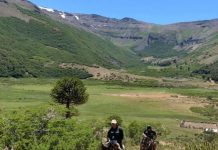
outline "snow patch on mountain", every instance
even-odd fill
[[[64,12],[60,12],[62,13],[59,13],[62,18],[65,19],[66,18],[66,14]]]
[[[74,17],[78,20],[79,20],[79,17],[75,15]]]
[[[54,10],[50,8],[43,7],[39,6],[39,7],[41,10],[45,10],[49,12],[54,12]]]

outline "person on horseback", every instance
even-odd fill
[[[112,145],[113,144],[117,145],[120,150],[124,149],[122,142],[122,141],[124,137],[123,129],[119,127],[119,126],[116,120],[114,118],[111,122],[111,126],[110,130],[109,130],[107,135],[108,141],[108,146]]]
[[[143,134],[144,138],[148,138],[150,141],[151,142],[151,146],[152,146],[154,150],[156,150],[156,144],[155,139],[157,138],[157,134],[156,133],[152,128],[150,125],[148,125]]]

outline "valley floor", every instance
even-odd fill
[[[155,88],[145,87],[125,86],[113,84],[107,84],[106,82],[94,80],[83,80],[90,96],[88,103],[76,107],[79,111],[80,115],[76,118],[82,121],[94,119],[105,120],[108,116],[116,114],[122,118],[124,126],[128,126],[131,121],[140,121],[150,123],[158,123],[171,131],[166,137],[160,136],[158,139],[161,145],[168,143],[172,139],[182,135],[192,136],[196,133],[200,133],[204,130],[196,129],[181,128],[180,124],[182,120],[211,122],[209,118],[193,112],[189,109],[192,107],[202,107],[209,104],[207,97],[209,95],[213,95],[214,100],[218,98],[218,93],[216,90],[200,88],[171,88],[157,87]],[[43,105],[48,105],[48,103],[52,101],[49,94],[57,79],[7,79],[0,79],[0,112],[10,111],[28,108],[36,109]]]

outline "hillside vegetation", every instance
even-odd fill
[[[16,8],[23,14],[30,16],[32,19],[25,21],[15,17],[0,17],[0,71],[1,69],[0,76],[3,77],[11,76],[18,77],[29,77],[27,76],[38,77],[45,76],[47,77],[52,76],[56,77],[63,76],[76,76],[86,78],[90,76],[89,74],[82,70],[76,69],[62,69],[58,67],[62,63],[72,63],[88,65],[97,64],[109,68],[120,68],[138,64],[139,60],[132,52],[116,47],[111,43],[102,39],[95,35],[82,30],[77,29],[52,20],[42,14],[25,9],[18,6]]]
[[[16,0],[5,0],[0,2],[0,59],[0,77],[6,77],[10,76],[17,77],[46,77],[75,76],[83,78],[92,76],[84,70],[72,68],[64,68],[59,65],[64,64],[77,64],[89,66],[99,66],[107,68],[120,69],[125,69],[131,73],[144,76],[161,77],[195,77],[207,79],[211,78],[215,80],[217,75],[213,69],[216,65],[218,60],[217,50],[218,34],[218,19],[174,24],[168,25],[159,25],[151,24],[135,20],[130,18],[116,19],[109,18],[97,15],[76,14],[64,13],[65,19],[60,16],[61,12],[57,10],[49,11],[42,9],[28,1]]]
[[[188,77],[192,76],[199,77],[204,77],[206,75],[198,74],[198,70],[205,66],[210,65],[218,61],[217,45],[218,41],[218,19],[188,22],[184,22],[167,25],[160,25],[148,23],[130,18],[116,19],[93,14],[90,15],[74,13],[66,13],[66,19],[60,19],[59,11],[49,12],[43,9],[41,11],[54,19],[67,24],[93,32],[102,37],[114,43],[114,44],[130,50],[137,54],[142,59],[143,66],[135,66],[129,69],[130,72],[137,74],[141,71],[141,75],[173,77],[177,76],[182,77]],[[154,66],[162,69],[150,69]],[[209,71],[207,77],[213,77]]]

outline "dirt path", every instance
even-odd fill
[[[113,96],[125,97],[130,98],[143,98],[154,99],[158,99],[162,100],[171,98],[172,96],[171,94],[167,93],[124,93],[120,94],[106,94],[104,95]]]
[[[140,76],[128,73],[124,70],[121,70],[109,69],[98,66],[93,66],[91,67],[82,65],[67,63],[63,63],[58,66],[61,68],[76,68],[86,70],[88,73],[92,74],[94,79],[107,80],[114,80],[131,81],[135,81],[137,79],[149,79],[161,81],[163,80],[161,79],[150,77]]]
[[[217,84],[214,82],[205,82],[202,80],[191,78],[183,78],[179,79],[169,78],[159,78],[143,76],[131,74],[124,70],[120,70],[110,69],[104,68],[96,65],[90,66],[81,65],[69,63],[62,63],[58,66],[61,68],[76,68],[85,70],[89,73],[92,74],[94,79],[105,80],[120,80],[129,82],[137,80],[154,80],[159,81],[160,84],[162,84],[162,86],[166,86],[179,87],[194,86],[203,88],[214,89],[218,89],[218,84]]]

